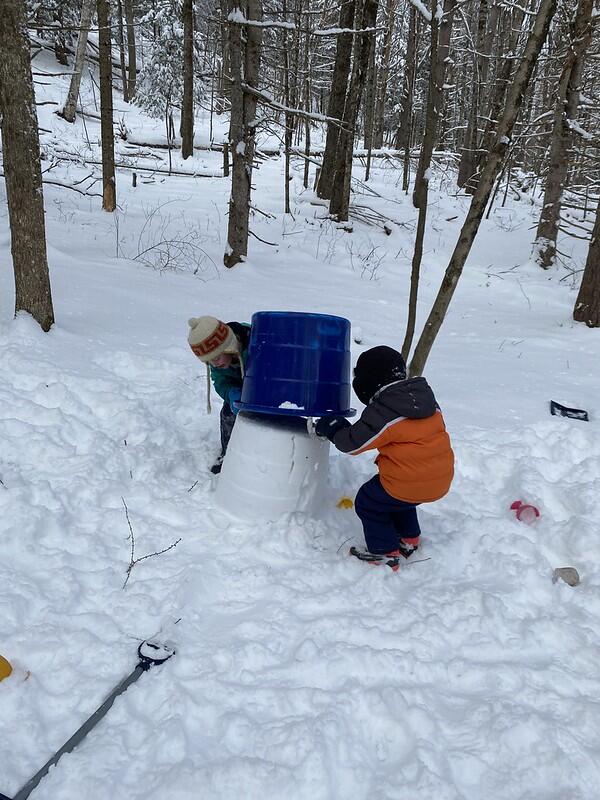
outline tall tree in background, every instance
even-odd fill
[[[467,185],[469,192],[473,193],[490,152],[494,145],[497,127],[505,101],[515,67],[515,59],[514,54],[517,50],[524,23],[527,18],[525,9],[519,5],[515,5],[509,10],[503,10],[499,24],[499,39],[503,43],[496,74],[489,95],[485,125],[476,154],[477,162],[476,172],[469,177]]]
[[[599,199],[593,231],[581,285],[574,308],[573,317],[575,321],[583,322],[589,327],[600,328],[600,199]]]
[[[418,48],[417,43],[418,36],[417,19],[417,12],[415,6],[411,5],[410,9],[408,37],[406,48],[405,68],[402,87],[400,115],[399,124],[396,135],[395,144],[396,148],[404,152],[403,167],[403,190],[408,192],[410,167],[410,150],[413,115],[414,89]]]
[[[359,24],[360,33],[355,33],[354,51],[352,71],[346,95],[342,120],[343,124],[339,131],[335,162],[335,171],[329,209],[330,214],[339,221],[346,221],[348,218],[355,130],[369,62],[371,50],[375,43],[375,26],[378,8],[378,0],[356,0],[360,13],[354,17]]]
[[[123,9],[122,0],[117,0],[116,7],[116,13],[117,19],[116,32],[119,54],[122,88],[123,98],[124,102],[129,102],[129,94],[125,52],[125,42],[123,20]]]
[[[387,0],[385,14],[385,26],[381,58],[381,66],[376,94],[374,114],[373,147],[378,148],[383,147],[387,89],[389,80],[393,37],[395,25],[395,14],[398,0]]]
[[[194,118],[194,104],[193,100],[194,90],[194,17],[193,0],[183,0],[182,6],[183,26],[183,91],[181,117],[182,157],[186,159],[193,154]]]
[[[477,17],[477,31],[472,50],[473,79],[471,83],[471,100],[466,132],[459,165],[457,182],[459,187],[466,187],[467,193],[472,193],[474,186],[470,181],[477,172],[479,131],[484,96],[487,85],[492,44],[492,36],[488,31],[492,32],[496,23],[499,6],[495,4],[491,14],[489,0],[480,0]]]
[[[95,0],[83,0],[82,2],[78,37],[74,64],[68,93],[66,101],[61,113],[61,116],[67,121],[71,123],[75,122],[77,99],[78,99],[81,80],[84,64],[89,31],[94,11],[95,4]]]
[[[230,95],[230,89],[229,78],[231,74],[231,68],[229,46],[230,39],[229,35],[229,31],[226,21],[228,13],[228,0],[218,0],[218,7],[220,15],[219,35],[220,53],[218,64],[218,75],[217,88],[215,102],[215,113],[222,114],[228,106]]]
[[[130,101],[134,98],[137,86],[137,55],[135,29],[134,8],[133,6],[134,0],[123,0],[124,6],[127,36],[128,60],[128,94]]]
[[[494,146],[489,153],[464,223],[441,285],[414,352],[410,365],[410,375],[421,375],[436,337],[441,327],[479,227],[495,181],[501,169],[510,142],[510,138],[536,63],[547,37],[550,24],[556,10],[557,0],[541,0],[526,46],[509,89],[503,114],[498,123]]]
[[[416,320],[417,302],[427,214],[430,171],[433,152],[437,141],[439,123],[443,108],[443,90],[447,65],[453,18],[457,0],[444,0],[441,17],[438,13],[438,0],[431,0],[430,26],[431,30],[430,51],[430,72],[425,129],[413,192],[413,205],[418,211],[418,220],[411,269],[411,280],[406,331],[402,347],[403,356],[407,361],[413,340]]]
[[[109,6],[109,0],[97,0],[97,12],[99,32],[99,59],[100,81],[101,127],[102,162],[103,184],[103,210],[111,212],[116,209],[116,193],[113,120],[111,36]]]
[[[327,116],[332,119],[341,120],[343,116],[352,55],[353,37],[352,33],[343,32],[338,35],[336,51],[327,112]],[[323,199],[331,199],[335,169],[336,154],[340,132],[340,124],[329,121],[327,125],[326,143],[321,166],[317,188],[317,196]],[[339,27],[343,31],[347,31],[353,27],[356,7],[356,0],[343,0],[340,8]]]
[[[229,134],[229,144],[232,157],[232,178],[228,224],[227,245],[224,257],[224,265],[229,268],[244,260],[247,254],[248,244],[252,171],[255,145],[255,121],[257,101],[256,94],[251,91],[258,86],[261,58],[263,9],[261,0],[247,0],[244,13],[239,4],[239,0],[230,0],[228,21],[229,33],[229,53],[231,69],[231,114]]]
[[[11,235],[11,248],[15,281],[15,312],[25,311],[31,314],[44,331],[48,331],[54,322],[54,316],[47,260],[43,198],[37,117],[30,62],[30,46],[27,31],[25,0],[0,0],[0,105],[4,170]]]
[[[592,36],[592,18],[593,0],[579,0],[577,8],[571,27],[571,33],[566,55],[558,86],[548,167],[548,171],[541,214],[533,247],[534,258],[540,267],[547,269],[553,264],[556,252],[556,244],[560,222],[560,213],[571,153],[575,125],[577,117],[584,57]]]

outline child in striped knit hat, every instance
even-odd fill
[[[243,382],[245,364],[251,328],[247,323],[233,322],[225,323],[213,316],[203,316],[198,318],[191,318],[188,322],[189,327],[188,342],[194,354],[207,365],[207,384],[208,406],[210,412],[210,385],[211,379],[217,393],[224,400],[220,415],[221,452],[216,461],[210,468],[213,474],[219,474],[233,428],[237,412],[233,404],[240,399]]]

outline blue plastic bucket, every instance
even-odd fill
[[[236,406],[239,410],[259,413],[298,416],[322,416],[328,414],[352,416],[356,413],[350,406],[351,372],[350,323],[346,318],[320,314],[296,312],[256,312],[251,319],[252,327],[241,400]]]

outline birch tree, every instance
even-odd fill
[[[72,75],[66,101],[61,113],[61,115],[67,122],[74,123],[76,114],[76,107],[84,64],[89,31],[94,11],[95,0],[84,0],[82,2],[78,37]]]

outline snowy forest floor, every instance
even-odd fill
[[[375,471],[369,454],[353,459],[332,452],[327,506],[318,520],[295,515],[261,526],[227,518],[213,505],[216,480],[207,470],[218,450],[218,414],[205,414],[205,373],[186,345],[187,317],[205,314],[248,322],[254,311],[283,309],[339,314],[350,318],[356,340],[352,357],[375,344],[399,345],[403,338],[416,213],[388,162],[375,163],[371,185],[381,196],[353,196],[396,221],[391,236],[357,221],[350,235],[323,218],[326,212],[301,185],[302,163],[295,162],[292,215],[283,215],[283,160],[266,160],[254,175],[256,207],[251,229],[273,247],[251,238],[248,262],[229,272],[222,268],[229,180],[158,175],[131,185],[131,171],[118,172],[118,214],[102,213],[99,200],[51,185],[45,187],[48,249],[57,325],[46,335],[25,315],[14,320],[6,194],[1,183],[0,372],[0,651],[16,668],[0,686],[0,790],[10,796],[47,760],[136,663],[136,643],[162,630],[177,644],[177,656],[132,686],[78,749],[59,763],[31,796],[37,800],[71,800],[84,796],[117,800],[280,798],[320,800],[592,800],[600,795],[600,681],[597,668],[600,627],[600,450],[598,373],[600,334],[571,320],[584,243],[563,238],[564,263],[545,274],[528,261],[538,207],[511,197],[484,222],[426,372],[444,412],[457,457],[457,477],[447,498],[421,510],[425,562],[401,567],[399,573],[368,567],[343,556],[349,545],[363,541],[354,511],[335,507]],[[419,326],[431,306],[468,204],[441,170],[436,173],[425,248]],[[48,149],[85,150],[82,121],[70,127],[43,105],[39,113]],[[199,151],[191,163],[174,158],[174,168],[219,174],[221,154]],[[542,516],[533,527],[517,522],[508,506],[518,498],[538,505]],[[590,410],[590,423],[549,416],[549,399]],[[136,559],[182,540],[168,552],[136,564],[123,588],[131,553],[125,502],[135,536]],[[126,124],[144,141],[161,132],[154,122],[131,110]],[[48,177],[71,183],[91,172],[85,164],[62,163]],[[554,567],[575,565],[583,580],[576,589],[551,579]],[[39,88],[38,99],[64,100],[66,79]],[[161,271],[149,263],[168,239],[171,262]],[[98,140],[97,120],[87,119],[87,135]],[[81,94],[91,104],[89,83]]]

